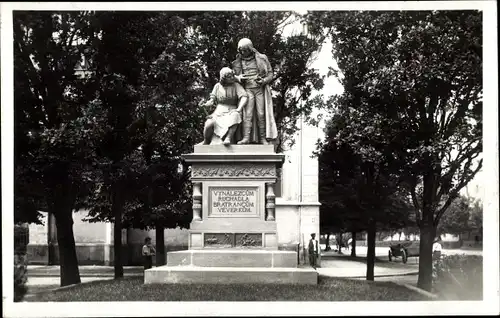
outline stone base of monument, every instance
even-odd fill
[[[170,266],[185,266],[212,267],[287,267],[289,268],[296,267],[297,261],[297,253],[292,251],[264,250],[245,250],[224,249],[220,250],[190,250],[171,252],[167,253],[167,264]]]
[[[145,284],[173,284],[177,283],[192,284],[292,284],[313,285],[317,285],[317,272],[311,269],[295,268],[267,268],[257,267],[253,268],[233,267],[206,267],[186,266],[176,267],[163,266],[145,271]]]
[[[189,236],[189,250],[167,253],[167,265],[150,269],[145,271],[145,284],[166,283],[207,283],[236,284],[259,283],[282,284],[317,284],[317,272],[311,268],[297,268],[297,252],[278,250],[278,236],[275,215],[275,199],[274,188],[277,176],[276,168],[283,163],[284,155],[274,153],[274,145],[195,145],[193,154],[183,155],[186,162],[191,164],[191,179],[193,186],[193,219],[190,225]]]
[[[269,284],[306,284],[313,285],[317,284],[317,272],[311,268],[297,268],[297,252],[270,250],[244,250],[224,249],[222,250],[191,250],[172,252],[167,253],[167,265],[145,270],[144,284],[187,283],[220,284],[246,284],[250,283]]]

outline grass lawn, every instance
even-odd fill
[[[38,293],[43,291],[45,290],[58,288],[61,285],[44,285],[40,286],[36,285],[30,285],[32,286],[28,286],[28,294]]]
[[[406,288],[389,282],[375,282],[359,281],[319,276],[318,286],[297,285],[261,284],[233,285],[175,284],[143,285],[143,277],[127,277],[119,280],[99,281],[87,283],[63,290],[38,294],[26,300],[32,302],[55,301],[378,301],[405,301],[428,300],[428,298]]]

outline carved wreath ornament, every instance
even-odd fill
[[[192,174],[193,177],[239,177],[244,176],[267,177],[276,177],[276,172],[274,167],[265,167],[250,165],[252,166],[233,166],[211,167],[203,167],[198,166],[193,167]]]

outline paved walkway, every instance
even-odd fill
[[[366,277],[366,264],[359,262],[347,260],[346,261],[340,260],[325,261],[323,260],[321,264],[322,267],[317,269],[318,273],[321,275],[332,277],[357,278],[362,278]],[[375,264],[374,273],[375,277],[388,276],[392,276],[416,274],[418,273],[418,267],[410,266],[403,268],[386,267]]]
[[[357,278],[366,278],[366,254],[361,253],[357,253],[358,257],[355,258],[351,257],[349,251],[344,251],[342,255],[335,252],[330,251],[322,253],[321,268],[316,269],[319,274],[332,277]],[[413,263],[411,257],[407,264],[403,264],[400,259],[389,263],[387,257],[383,257],[381,252],[376,253],[376,259],[374,271],[375,277],[384,277],[418,274],[418,263],[414,262]]]
[[[114,277],[114,266],[88,265],[86,266],[79,266],[80,276],[83,277]],[[28,277],[52,277],[54,276],[59,277],[60,273],[60,268],[56,265],[28,265]],[[143,266],[124,266],[124,275],[126,276],[143,275]]]

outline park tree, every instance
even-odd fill
[[[329,34],[333,45],[332,54],[338,65],[338,69],[332,69],[344,87],[344,92],[334,103],[348,109],[351,127],[344,135],[344,141],[353,145],[358,153],[371,152],[373,145],[382,142],[392,143],[394,162],[399,170],[398,174],[411,194],[415,212],[415,219],[420,230],[420,256],[418,286],[430,291],[432,282],[432,245],[440,219],[465,185],[471,180],[482,167],[482,55],[482,16],[480,12],[473,11],[330,12],[315,12],[308,15],[311,33]]]
[[[453,201],[448,210],[442,217],[439,223],[437,230],[437,234],[445,234],[445,233],[457,235],[459,236],[459,240],[461,240],[461,233],[467,232],[471,229],[472,225],[470,221],[472,214],[472,204],[471,200],[467,197],[461,195],[460,197]]]
[[[336,226],[342,230],[352,232],[353,241],[355,245],[355,233],[366,230],[368,234],[367,279],[374,280],[375,244],[377,232],[403,228],[409,223],[410,213],[409,196],[400,185],[396,172],[388,169],[397,165],[388,165],[390,161],[391,145],[382,143],[377,145],[368,152],[361,153],[353,148],[356,144],[345,143],[343,139],[346,133],[353,129],[351,119],[343,107],[338,107],[326,127],[326,136],[324,141],[319,143],[320,186],[319,191],[322,208],[321,212],[323,226]]]
[[[322,203],[320,209],[320,229],[322,233],[338,233],[338,237],[344,233],[350,231],[354,244],[350,254],[355,257],[355,233],[366,230],[366,225],[364,221],[360,216],[360,209],[356,195],[356,190],[353,183],[351,159],[353,154],[347,146],[337,144],[332,137],[336,134],[339,121],[343,119],[335,115],[331,120],[327,122],[325,142],[319,145],[317,153],[319,165],[319,201]]]
[[[28,221],[37,221],[37,211],[46,210],[55,217],[60,261],[60,286],[79,283],[80,279],[74,238],[72,213],[78,200],[87,195],[93,186],[90,178],[95,162],[95,154],[92,149],[99,137],[100,117],[92,103],[95,96],[95,82],[92,76],[81,79],[75,72],[76,65],[81,62],[83,53],[93,54],[89,47],[97,36],[92,12],[30,12],[16,11],[13,17],[14,42],[14,126],[15,220]]]
[[[475,230],[480,232],[482,237],[483,227],[483,205],[481,200],[475,199],[472,205],[470,223],[471,221],[471,227]]]
[[[193,144],[202,139],[201,133],[203,112],[198,107],[199,95],[202,91],[197,83],[198,77],[198,66],[190,59],[196,54],[193,50],[193,42],[185,33],[179,32],[183,37],[173,37],[175,26],[165,27],[174,22],[180,32],[185,30],[182,19],[174,13],[157,13],[148,26],[154,28],[163,27],[167,32],[156,32],[156,45],[159,50],[156,57],[141,67],[141,81],[137,87],[140,97],[135,105],[133,119],[135,146],[128,157],[129,179],[134,181],[126,187],[133,190],[124,202],[122,221],[123,226],[144,229],[156,229],[157,253],[157,264],[165,263],[163,228],[187,227],[191,208],[189,174],[189,169],[182,164],[181,155],[190,151]],[[97,193],[92,202],[89,221],[113,221],[110,202],[107,198],[109,187],[105,186],[108,191]]]
[[[109,203],[111,215],[110,219],[113,223],[114,231],[114,274],[115,278],[123,277],[122,250],[122,225],[123,209],[126,199],[134,188],[135,166],[133,152],[141,144],[135,137],[135,113],[138,101],[137,88],[140,80],[141,68],[140,52],[145,49],[140,37],[134,36],[140,27],[140,19],[144,18],[137,13],[125,12],[103,12],[98,15],[101,37],[96,47],[97,53],[93,62],[96,77],[99,79],[98,100],[104,112],[105,123],[101,142],[96,149],[99,159],[99,169],[94,180],[102,180],[100,184],[99,193],[106,193],[106,198]],[[102,213],[109,212],[103,209]]]
[[[174,21],[183,31],[176,33],[182,36],[175,38],[166,34],[162,46],[164,50],[160,55],[150,66],[144,74],[144,80],[146,84],[141,91],[142,97],[142,103],[148,112],[155,115],[143,115],[141,130],[142,152],[148,171],[143,178],[143,196],[137,198],[143,211],[142,226],[155,228],[157,247],[157,264],[165,264],[164,237],[164,228],[187,227],[190,221],[192,204],[191,197],[190,169],[184,164],[181,155],[191,152],[192,146],[203,139],[202,130],[205,111],[198,106],[200,99],[205,91],[200,84],[201,79],[199,70],[201,66],[200,61],[193,58],[198,53],[195,38],[187,32],[190,28],[186,20],[180,15],[175,14],[168,19]]]
[[[188,194],[187,185],[187,170],[178,171],[181,160],[181,154],[187,152],[200,136],[202,117],[198,106],[200,89],[197,81],[199,68],[194,60],[193,41],[188,40],[185,20],[174,12],[106,12],[99,15],[101,39],[98,44],[95,65],[96,72],[102,81],[98,99],[106,113],[106,125],[101,144],[96,151],[100,156],[99,172],[95,179],[100,188],[85,204],[89,209],[89,221],[109,221],[114,223],[114,262],[116,279],[123,276],[123,266],[121,256],[121,236],[123,228],[131,226],[145,229],[156,228],[157,239],[163,243],[163,228],[186,224]],[[164,263],[164,244],[159,244],[159,259]]]
[[[38,211],[47,211],[47,209],[43,195],[43,191],[39,189],[37,184],[29,180],[30,177],[29,172],[29,167],[21,164],[21,162],[16,162],[14,175],[17,177],[14,182],[14,191],[15,195],[14,200],[14,224],[20,224],[25,223],[42,224],[42,214]]]

